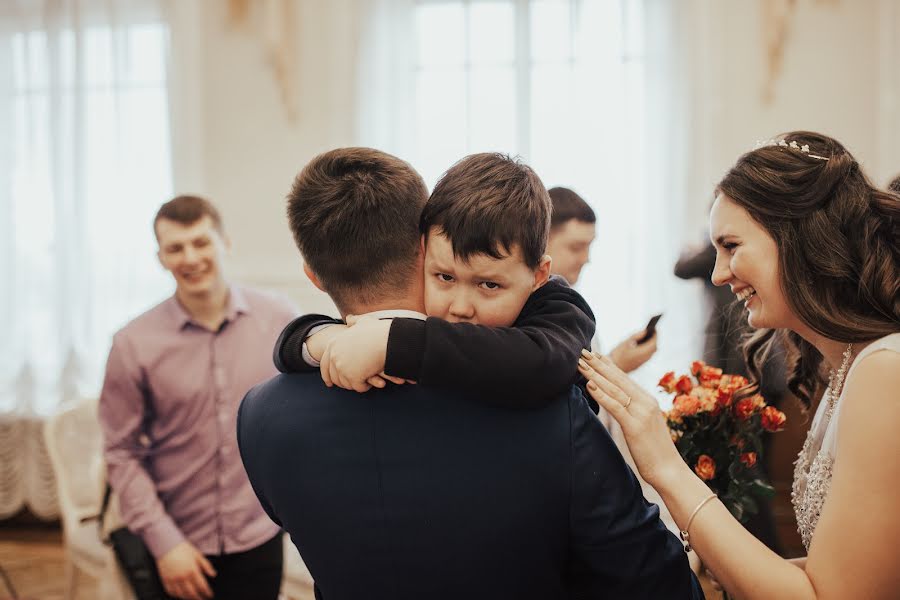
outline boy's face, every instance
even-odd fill
[[[456,258],[453,253],[451,242],[438,228],[432,228],[425,244],[425,305],[427,314],[451,322],[465,322],[495,327],[510,326],[514,323],[530,294],[546,282],[550,272],[550,256],[544,256],[536,270],[525,264],[520,247],[513,247],[511,254],[498,260],[483,254],[471,256],[468,263]]]

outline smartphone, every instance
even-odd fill
[[[655,334],[656,326],[658,322],[662,316],[662,314],[657,314],[650,319],[645,329],[645,332],[643,336],[637,340],[636,344],[640,345],[645,343],[652,339]]]

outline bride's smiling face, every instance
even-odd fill
[[[775,241],[762,226],[753,219],[746,210],[724,195],[718,195],[710,213],[710,237],[717,251],[716,261],[712,276],[712,283],[717,286],[729,285],[738,300],[742,301],[749,313],[748,322],[753,328],[793,328],[797,320],[790,309],[780,284],[778,248]]]

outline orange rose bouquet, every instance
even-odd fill
[[[775,491],[765,480],[759,466],[763,455],[762,437],[765,432],[775,432],[783,429],[786,419],[784,414],[773,406],[767,406],[762,396],[757,394],[738,393],[750,383],[743,376],[723,374],[721,369],[708,366],[701,361],[693,361],[690,375],[676,376],[674,372],[666,373],[659,382],[660,388],[674,395],[672,407],[665,415],[674,442],[682,457],[719,497],[737,519],[742,522],[758,511],[757,498],[771,498]]]

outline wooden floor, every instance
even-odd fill
[[[0,563],[22,600],[63,600],[65,588],[64,571],[64,553],[60,529],[41,526],[39,527],[0,527]],[[97,596],[96,582],[86,575],[82,575],[77,582],[76,600],[95,600]],[[0,583],[0,599],[11,598],[10,592]]]
[[[0,526],[0,565],[4,569],[22,600],[63,600],[65,586],[63,569],[64,555],[61,533],[57,528],[46,526]],[[95,600],[97,596],[97,585],[89,576],[83,575],[78,579],[76,600]],[[708,600],[719,600],[720,594],[711,590],[708,579],[700,577]],[[11,598],[10,592],[0,583],[0,600]]]

